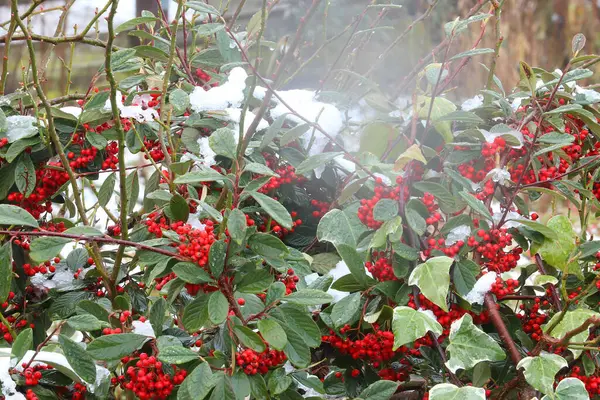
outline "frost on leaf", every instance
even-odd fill
[[[449,338],[450,343],[446,349],[450,353],[450,357],[446,364],[447,368],[455,373],[459,369],[469,370],[482,361],[500,361],[505,359],[506,355],[502,348],[490,336],[474,325],[471,315],[465,314],[462,318],[452,323]]]
[[[23,116],[18,115],[14,116],[10,116],[6,118],[7,124],[7,131],[6,133],[9,143],[12,143],[24,138],[28,138],[34,136],[38,134],[38,128],[33,124],[36,122],[36,118],[29,116]]]

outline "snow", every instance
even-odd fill
[[[33,125],[37,120],[33,116],[28,116],[14,115],[6,118],[7,124],[7,133],[6,133],[9,143],[12,143],[20,139],[32,137],[38,134],[38,128]]]
[[[461,106],[461,109],[465,111],[470,111],[477,108],[482,106],[483,105],[483,101],[484,99],[482,95],[476,95],[474,97],[463,102]]]
[[[460,225],[450,230],[446,238],[445,243],[446,246],[450,246],[459,241],[460,240],[464,240],[468,238],[471,233],[471,228],[467,225]]]
[[[281,98],[290,108],[283,104],[279,98],[273,96],[273,102],[277,105],[270,110],[271,117],[275,119],[285,114],[288,114],[287,119],[297,124],[301,124],[305,123],[301,116],[305,119],[318,124],[330,136],[334,138],[339,134],[344,125],[344,117],[341,111],[332,104],[321,102],[316,99],[316,92],[308,90],[295,89],[286,91],[276,91],[277,96]],[[329,142],[329,139],[317,130],[310,129],[301,136],[308,145],[314,132],[315,139],[309,151],[310,156],[322,153]],[[254,96],[262,101],[267,94],[267,89],[263,87],[257,87],[254,92]]]
[[[239,128],[239,124],[241,120],[241,114],[242,110],[239,108],[228,108],[224,110],[227,112],[227,117],[230,122],[228,127],[234,130],[235,134],[234,135],[237,144]],[[247,110],[244,116],[244,133],[246,133],[253,120],[257,117],[253,112]],[[269,123],[262,117],[256,129],[257,132],[269,128]]]
[[[600,102],[600,93],[594,90],[588,89],[583,88],[577,85],[576,85],[574,90],[575,94],[583,96],[587,102],[592,103],[596,103]]]
[[[143,98],[140,96],[136,96],[137,98],[142,104],[136,103],[137,105],[133,103],[129,106],[125,106],[123,103],[121,92],[117,91],[116,96],[117,107],[120,112],[120,116],[123,118],[131,118],[135,119],[139,122],[150,122],[159,117],[158,112],[154,109],[146,105],[147,101],[145,102],[141,100]],[[108,111],[112,110],[110,98],[105,102],[104,110]]]
[[[417,311],[426,315],[432,319],[432,320],[437,321],[437,319],[433,311],[427,309],[419,308]]]
[[[189,96],[192,110],[199,112],[214,110],[223,110],[230,107],[239,108],[244,100],[244,89],[247,87],[245,81],[248,76],[245,70],[239,66],[231,70],[227,82],[207,90],[200,86],[196,87]]]
[[[382,180],[382,184],[386,186],[391,186],[392,183],[390,178],[383,174],[379,173],[375,173],[373,174],[376,178],[380,178]]]
[[[494,272],[488,272],[477,280],[472,290],[465,296],[465,300],[472,304],[483,304],[484,298],[486,294],[490,291],[492,286],[496,282],[497,274]]]
[[[132,322],[133,329],[133,333],[134,333],[154,338],[156,337],[152,326],[149,320],[148,320],[144,322],[137,320]]]
[[[2,387],[1,390],[6,400],[25,400],[25,396],[22,394],[16,391],[16,383],[11,377],[9,372],[11,365],[10,348],[7,348],[8,352],[2,352],[0,355],[0,382]]]
[[[64,107],[60,108],[60,111],[70,114],[78,118],[81,114],[83,110],[82,109],[81,107],[69,106]]]
[[[507,169],[506,167],[502,168],[494,168],[486,175],[491,177],[492,181],[501,184],[499,185],[504,185],[506,181],[510,181],[510,177],[511,177],[510,173]]]
[[[212,166],[216,164],[216,159],[215,161],[216,154],[210,146],[208,137],[202,137],[197,140],[197,142],[200,148],[200,154],[202,158],[202,163],[208,167]]]

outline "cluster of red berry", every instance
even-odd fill
[[[536,298],[533,304],[529,310],[524,303],[519,306],[523,313],[516,314],[516,317],[521,320],[522,327],[524,332],[530,335],[533,340],[538,341],[542,338],[543,332],[541,326],[546,322],[548,315],[540,311],[540,306],[543,305],[548,306],[548,301],[542,302],[541,298]]]
[[[339,336],[331,329],[328,335],[322,336],[322,341],[329,344],[335,348],[342,354],[346,354],[350,356],[355,360],[360,359],[371,361],[374,367],[378,368],[381,362],[388,361],[397,355],[405,352],[407,348],[403,347],[393,351],[394,335],[391,331],[381,331],[378,326],[374,323],[373,331],[365,335],[361,335],[355,339],[348,337],[343,338]],[[352,330],[351,326],[346,325],[340,329],[340,333],[344,335]]]
[[[495,283],[492,284],[490,291],[496,295],[497,299],[501,299],[507,295],[514,294],[515,290],[519,285],[518,280],[508,279],[505,281],[501,278],[497,276]]]
[[[141,400],[160,400],[167,399],[173,390],[175,385],[181,384],[185,378],[187,374],[186,370],[171,366],[174,372],[173,376],[164,372],[162,362],[158,361],[155,356],[149,356],[145,353],[141,353],[137,362],[133,365],[128,366],[125,373],[112,380],[113,385],[120,384],[123,389],[130,390]]]
[[[259,353],[251,349],[245,349],[236,353],[236,363],[247,375],[266,374],[271,367],[276,367],[282,364],[286,361],[286,357],[283,351],[281,351],[267,348],[264,352]]]
[[[25,379],[25,384],[28,386],[34,386],[38,384],[43,375],[41,371],[46,370],[52,369],[52,366],[42,365],[37,365],[32,367],[28,367],[26,363],[23,363],[22,366],[25,369],[20,373]]]
[[[478,243],[474,235],[468,239],[467,244],[472,247],[475,247],[475,252],[479,253],[483,259],[483,265],[490,271],[494,271],[500,273],[509,271],[516,267],[522,253],[523,249],[518,246],[508,250],[504,250],[511,246],[513,242],[512,235],[504,228],[500,229],[492,229],[487,232],[480,228],[475,234],[481,239]]]
[[[45,274],[49,272],[53,274],[56,270],[56,266],[52,264],[53,263],[49,260],[37,265],[32,265],[27,263],[23,264],[23,268],[24,272],[27,276],[32,276],[38,273]],[[57,257],[53,259],[54,263],[60,262],[60,259]]]
[[[382,199],[400,200],[401,191],[403,191],[404,199],[408,198],[409,192],[408,187],[401,185],[402,181],[402,177],[398,177],[396,181],[397,185],[395,186],[387,186],[383,185],[383,180],[380,178],[376,178],[376,184],[373,197],[369,199],[362,199],[360,202],[360,206],[358,210],[358,216],[362,223],[372,229],[377,229],[384,223],[381,221],[375,220],[373,213],[375,205]]]
[[[387,256],[386,252],[373,252],[372,256],[375,261],[369,261],[365,263],[365,266],[374,278],[382,282],[387,281],[394,281],[399,279],[395,275],[391,259]]]
[[[320,218],[326,214],[330,207],[330,203],[314,199],[312,200],[311,201],[311,206],[315,208],[316,209],[312,212],[312,216],[316,218]]]
[[[259,190],[259,192],[264,193],[272,192],[280,187],[285,184],[294,184],[299,185],[306,181],[305,177],[296,175],[294,166],[289,165],[276,168],[274,172],[280,176],[270,178],[270,180],[263,186]],[[268,160],[266,164],[269,164]]]
[[[578,366],[574,366],[571,370],[570,374],[564,378],[569,377],[576,378],[582,381],[591,398],[597,398],[597,396],[600,396],[600,376],[594,375],[587,376],[585,373],[581,375],[581,368]],[[587,357],[584,354],[583,357]]]

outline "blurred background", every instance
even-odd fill
[[[379,56],[396,38],[431,6],[432,0],[323,0],[320,8],[310,23],[301,51],[295,55],[297,66],[308,58],[328,39],[327,50],[322,52],[302,72],[289,82],[288,87],[318,88],[323,71],[339,58],[336,68],[351,70],[360,75],[369,71]],[[529,64],[551,70],[565,66],[571,50],[571,38],[580,31],[588,37],[584,53],[600,53],[600,0],[505,0],[500,25],[501,34],[504,38],[496,72],[506,87],[512,87],[518,80],[518,61],[523,60]],[[389,56],[369,73],[369,78],[376,82],[384,92],[394,93],[403,77],[444,38],[444,24],[468,13],[478,0],[439,0],[428,17],[414,24],[411,31],[389,52]],[[276,41],[294,34],[300,20],[312,0],[279,0],[273,7],[268,20],[266,39]],[[90,79],[102,64],[103,49],[76,43],[73,55],[72,91],[86,92]],[[459,99],[473,96],[484,83],[487,73],[481,63],[490,65],[492,54],[474,57],[454,81],[455,85],[450,95]],[[44,84],[51,94],[60,95],[67,75],[64,67],[72,55],[69,43],[52,47]],[[73,0],[36,0],[41,4],[30,20],[35,33],[55,36],[63,6]],[[95,10],[104,6],[102,0],[75,0],[59,33],[72,36],[75,24],[80,31],[94,14]],[[23,41],[13,41],[8,69],[7,93],[18,89],[22,77],[22,69],[28,62]],[[143,9],[157,14],[158,5],[155,0],[121,0],[116,25],[140,15]],[[471,49],[482,32],[478,21],[470,25],[469,30],[453,40],[450,55]],[[236,24],[238,30],[244,30],[252,15],[260,9],[261,0],[247,0]],[[354,37],[347,47],[349,50],[339,57],[340,50],[348,43],[349,33],[332,40],[360,15],[364,15],[358,28],[363,33]],[[0,43],[4,43],[4,37],[10,21],[9,0],[0,0]],[[487,25],[479,48],[493,48],[496,42],[495,21],[493,17]],[[231,17],[241,0],[208,0],[216,7],[222,9],[229,3],[225,17]],[[117,45],[138,45],[140,40],[121,32],[117,41]],[[102,18],[92,36],[104,37],[106,31],[105,22]],[[176,2],[161,0],[162,7],[172,14],[176,7]],[[370,4],[391,4],[403,6],[386,9],[378,7],[365,8]],[[31,7],[32,1],[19,1],[20,11]],[[352,49],[360,45],[362,49],[361,53],[353,53]],[[37,43],[42,52],[50,45]],[[490,8],[487,3],[480,12],[489,12]]]

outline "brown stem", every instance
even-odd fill
[[[562,310],[562,306],[560,297],[559,296],[555,286],[551,284],[551,299],[554,306],[558,311]],[[544,275],[546,275],[547,274],[541,257],[540,254],[536,254],[535,257],[535,262],[540,273]]]
[[[504,344],[507,348],[512,361],[516,365],[518,364],[522,357],[503,320],[498,310],[497,305],[493,297],[489,292],[485,296],[484,301],[485,305],[488,309],[491,321],[498,333]]]

